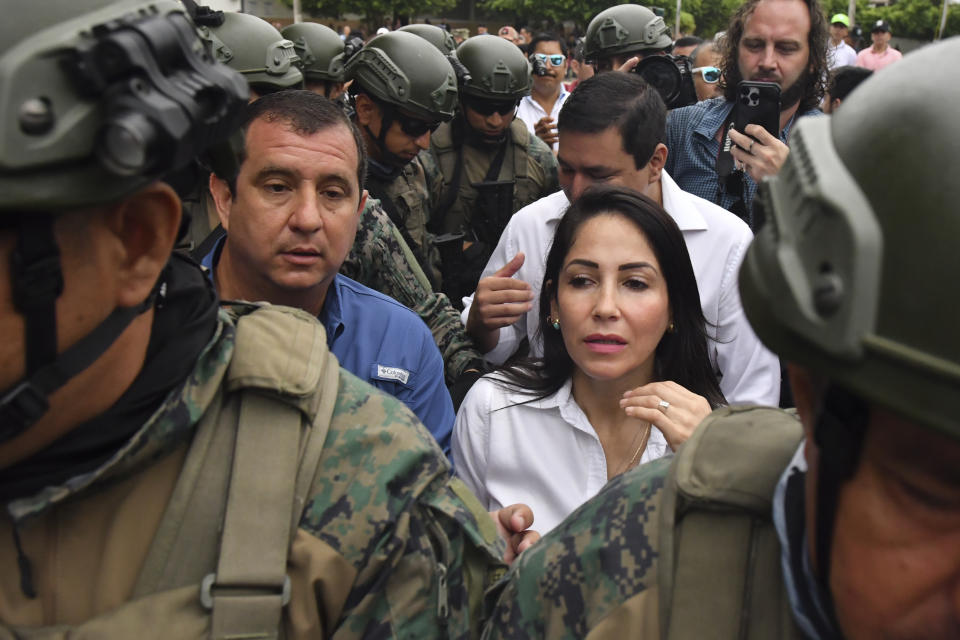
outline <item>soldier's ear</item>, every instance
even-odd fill
[[[181,219],[181,203],[172,187],[162,182],[156,182],[110,208],[105,215],[106,225],[110,233],[117,239],[122,251],[118,252],[116,305],[123,307],[136,306],[145,300],[150,293],[171,255]]]
[[[370,126],[380,115],[380,110],[378,106],[370,97],[362,93],[360,93],[355,96],[354,104],[356,113],[357,123],[362,126]]]

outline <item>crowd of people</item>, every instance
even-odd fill
[[[960,272],[949,211],[960,196],[951,166],[960,131],[943,105],[958,99],[955,38],[901,58],[882,19],[871,26],[872,47],[854,51],[846,14],[827,15],[817,0],[744,0],[717,38],[676,37],[654,10],[635,4],[614,5],[593,17],[580,40],[506,27],[472,36],[430,24],[384,27],[369,40],[310,21],[277,27],[257,17],[171,0],[56,0],[40,8],[0,0],[19,19],[0,26],[0,79],[6,133],[0,140],[0,472],[0,637],[154,638],[583,637],[955,638],[960,632],[960,348],[951,331],[960,308],[942,296],[948,274]]]

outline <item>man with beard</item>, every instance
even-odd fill
[[[826,19],[818,0],[747,0],[731,19],[724,42],[721,84],[724,90],[724,97],[673,110],[668,117],[667,146],[671,151],[665,167],[681,188],[734,212],[756,229],[759,224],[750,208],[758,183],[763,177],[777,173],[788,155],[787,136],[796,118],[820,113],[817,108],[823,96],[827,61],[826,47],[827,33]],[[738,84],[742,80],[775,82],[781,89],[780,136],[772,136],[760,125],[748,125],[743,132],[732,130],[733,111]],[[720,152],[729,147],[729,155]]]
[[[347,63],[345,77],[353,81],[350,90],[354,103],[354,120],[361,132],[369,157],[369,172],[367,186],[370,195],[377,199],[400,230],[434,288],[439,288],[439,255],[427,230],[427,224],[439,200],[440,179],[430,153],[421,153],[429,148],[431,134],[443,122],[453,117],[457,102],[457,84],[454,68],[439,50],[424,38],[400,30],[375,37]]]
[[[569,94],[563,84],[566,68],[566,48],[563,42],[558,36],[547,33],[541,33],[529,44],[530,60],[542,71],[535,73],[530,94],[521,100],[516,117],[523,121],[530,132],[545,142],[556,153],[558,146],[558,138],[556,128],[556,120],[562,106]]]
[[[444,291],[455,304],[475,289],[481,272],[511,215],[525,206],[557,190],[557,162],[547,145],[529,132],[523,122],[515,118],[518,103],[526,94],[532,81],[528,61],[517,47],[500,38],[473,38],[459,47],[457,56],[470,74],[460,86],[461,109],[454,121],[439,126],[431,141],[431,151],[443,176],[443,195],[430,225],[435,234],[453,234],[442,247]]]

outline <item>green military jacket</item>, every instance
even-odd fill
[[[429,327],[444,359],[446,383],[452,384],[468,369],[482,360],[482,356],[466,333],[459,314],[444,294],[432,291],[430,283],[403,237],[375,198],[369,198],[361,215],[355,241],[340,271],[349,278],[389,296],[416,312]]]
[[[290,506],[279,505],[285,522],[294,521],[289,552],[281,535],[280,572],[293,587],[284,587],[280,638],[364,637],[469,638],[479,630],[483,590],[503,574],[502,551],[492,520],[460,481],[451,478],[448,463],[429,434],[404,405],[345,372],[327,350],[322,326],[307,313],[285,307],[244,308],[240,320],[221,311],[216,331],[186,379],[118,452],[97,470],[7,505],[10,517],[0,528],[16,523],[26,556],[35,558],[39,597],[31,599],[17,589],[17,564],[8,542],[0,551],[0,638],[208,638],[216,623],[216,601],[243,598],[245,593],[210,591],[199,579],[213,575],[220,584],[228,533],[245,530],[230,526],[231,502],[222,521],[223,494],[236,486],[265,484],[253,474],[219,476],[213,467],[237,468],[242,430],[279,430],[281,414],[299,435],[300,455],[267,462],[269,451],[253,451],[246,464],[262,459],[262,469],[296,469],[298,492]],[[107,535],[82,542],[84,519],[99,518]],[[267,517],[266,513],[232,513],[252,527]],[[57,557],[71,543],[92,558]],[[226,627],[243,628],[243,599]],[[140,477],[173,487],[172,493],[141,486]],[[251,603],[269,599],[262,589],[253,588]],[[272,637],[234,632],[216,637]],[[215,602],[212,623],[204,596]],[[57,527],[73,522],[73,530],[56,534]],[[259,551],[269,555],[275,549],[265,541]],[[86,608],[74,607],[72,600],[90,601]]]
[[[714,640],[799,640],[802,636],[794,622],[780,568],[780,545],[772,523],[772,497],[778,480],[802,440],[802,430],[795,416],[779,410],[759,407],[718,409],[702,423],[674,457],[662,458],[622,474],[519,557],[500,585],[484,638],[617,639],[625,637],[680,640],[707,638]]]
[[[416,245],[412,248],[416,255],[424,256],[424,261],[428,264],[420,264],[425,271],[429,271],[435,282],[440,282],[440,257],[428,228],[431,218],[439,203],[442,185],[440,175],[432,156],[425,149],[412,161],[403,166],[399,174],[386,188],[386,193],[392,202],[404,223],[405,230]]]
[[[483,181],[498,152],[499,148],[474,146],[465,142],[458,145],[453,139],[453,123],[443,123],[431,137],[431,152],[442,175],[443,195],[441,202],[446,203],[456,178],[457,153],[462,152],[462,172],[456,197],[443,216],[442,229],[444,233],[469,233],[476,209],[478,191],[472,185]],[[497,181],[514,181],[512,214],[527,205],[559,189],[557,160],[549,147],[541,139],[531,135],[522,121],[514,119],[510,126],[508,135],[510,147],[505,155]]]

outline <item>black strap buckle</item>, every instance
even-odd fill
[[[0,442],[6,441],[14,437],[38,420],[45,414],[49,407],[48,401],[45,394],[28,380],[15,387],[0,400]]]

